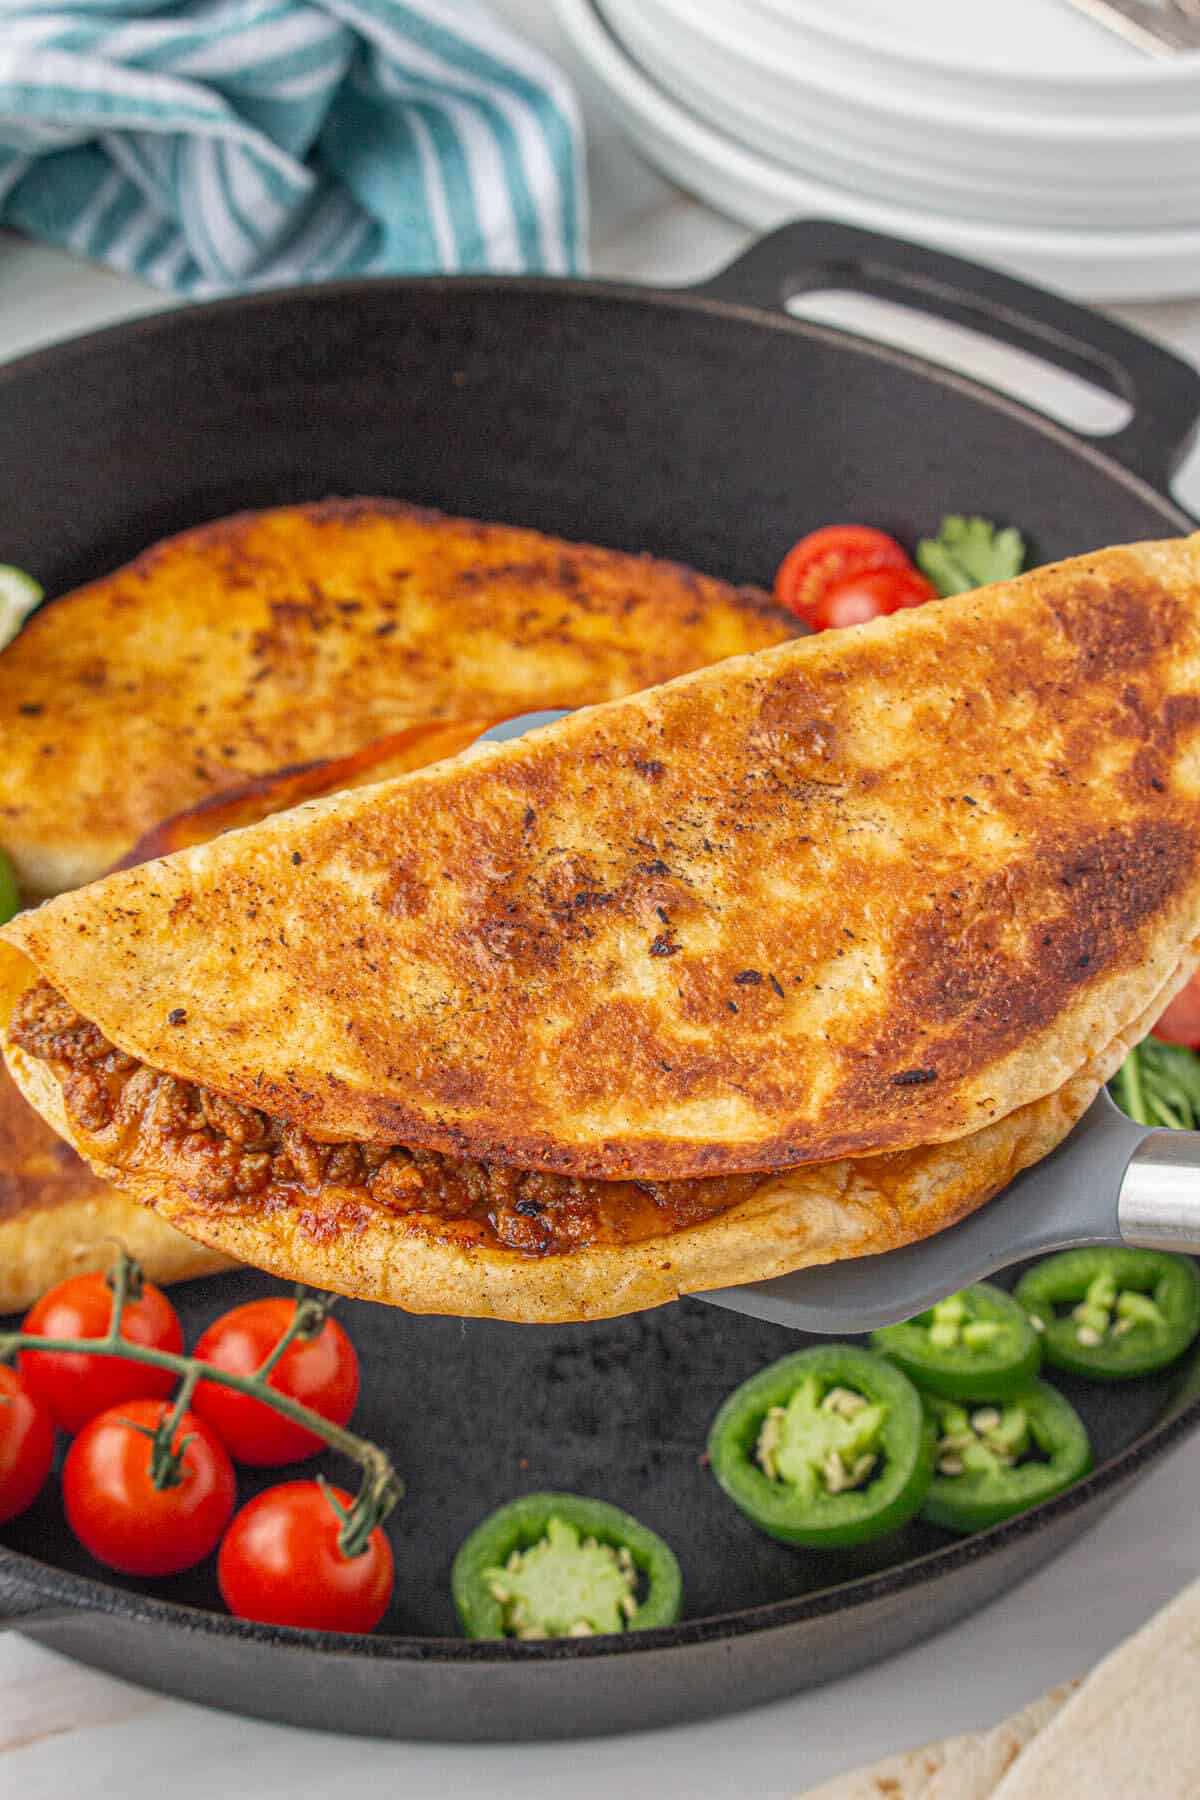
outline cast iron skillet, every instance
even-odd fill
[[[911,539],[954,508],[1020,523],[1040,560],[1191,527],[1163,490],[1200,416],[1200,376],[1165,352],[1080,308],[965,263],[831,223],[786,226],[704,287],[670,294],[604,283],[476,278],[381,281],[266,294],[141,320],[30,356],[0,372],[0,549],[57,592],[105,571],[162,535],[237,509],[334,494],[386,494],[691,562],[732,578],[765,582],[800,531],[832,520],[865,518]],[[949,1624],[1051,1558],[1200,1421],[1200,1400],[1170,1377],[1117,1390],[1079,1390],[1100,1459],[1097,1473],[1056,1502],[965,1543],[918,1525],[885,1546],[826,1560],[793,1554],[759,1536],[721,1498],[698,1458],[714,1407],[737,1380],[797,1343],[785,1330],[687,1303],[619,1322],[543,1329],[409,1317],[361,1304],[344,1311],[365,1363],[361,1429],[390,1444],[410,1486],[393,1520],[399,1595],[381,1634],[368,1638],[282,1632],[233,1621],[218,1610],[210,1570],[153,1585],[100,1579],[66,1535],[55,1494],[5,1530],[0,1557],[0,1616],[54,1647],[152,1687],[271,1719],[363,1733],[453,1739],[573,1736],[707,1716],[841,1674]],[[453,1549],[484,1511],[524,1489],[561,1486],[624,1503],[675,1544],[684,1565],[690,1616],[676,1628],[616,1640],[471,1645],[455,1637],[446,1584]],[[1133,420],[1117,436],[1091,443],[985,388],[892,350],[784,316],[786,296],[823,286],[859,289],[986,330],[1129,398]],[[176,1289],[189,1338],[219,1310],[265,1285],[249,1273]]]

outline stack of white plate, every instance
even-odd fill
[[[751,225],[763,227],[794,216],[821,214],[938,245],[1092,298],[1141,299],[1200,292],[1200,52],[1150,58],[1058,0],[671,0],[557,0],[563,23],[632,136],[647,155],[681,184]]]

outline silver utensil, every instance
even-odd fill
[[[960,1223],[920,1242],[884,1253],[803,1270],[768,1281],[709,1291],[695,1298],[809,1333],[843,1334],[870,1330],[914,1316],[940,1299],[1026,1257],[1084,1245],[1123,1245],[1200,1253],[1200,1132],[1148,1128],[1131,1120],[1101,1091],[1067,1139],[1045,1159],[1023,1172],[1001,1194]],[[562,710],[522,714],[490,729],[478,741],[513,739],[565,716]]]
[[[1200,1132],[1148,1128],[1128,1119],[1102,1091],[1066,1140],[1049,1156],[1020,1175],[997,1197],[964,1220],[933,1237],[896,1250],[801,1271],[769,1281],[707,1292],[697,1298],[808,1333],[841,1334],[870,1330],[914,1316],[942,1298],[1024,1258],[1079,1246],[1120,1245],[1200,1253]]]
[[[1170,0],[1168,5],[1156,5],[1150,0],[1066,0],[1066,3],[1149,54],[1163,56],[1200,49],[1200,9],[1195,0]]]
[[[509,718],[489,728],[476,739],[475,743],[500,742],[521,737],[543,726],[553,723],[566,716],[571,709],[552,709],[525,713]]]

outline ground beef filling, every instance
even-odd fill
[[[321,1142],[283,1120],[238,1103],[202,1085],[157,1071],[118,1049],[47,982],[26,991],[14,1008],[8,1034],[13,1044],[54,1068],[69,1116],[97,1142],[105,1159],[141,1173],[170,1171],[200,1203],[215,1209],[290,1206],[316,1235],[327,1235],[339,1218],[354,1223],[354,1196],[436,1226],[453,1236],[540,1256],[565,1253],[593,1244],[621,1244],[676,1231],[714,1217],[746,1197],[767,1178],[762,1173],[661,1182],[611,1181],[571,1177],[466,1160],[391,1143]]]

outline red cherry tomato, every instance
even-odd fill
[[[1200,1049],[1200,976],[1196,976],[1169,1004],[1155,1026],[1152,1034],[1164,1041],[1194,1049]]]
[[[373,1530],[363,1554],[347,1559],[337,1546],[341,1522],[318,1483],[299,1481],[270,1488],[249,1502],[237,1515],[224,1538],[218,1561],[218,1581],[225,1604],[235,1615],[264,1623],[330,1631],[370,1632],[388,1607],[393,1587],[393,1560],[389,1543],[381,1528]],[[342,1489],[328,1489],[347,1508],[352,1498]]]
[[[336,1321],[328,1317],[317,1336],[297,1339],[287,1348],[267,1379],[269,1385],[339,1425],[349,1421],[359,1390],[359,1361],[348,1336]],[[277,1414],[260,1401],[210,1383],[200,1383],[193,1400],[193,1409],[213,1427],[237,1462],[256,1467],[271,1467],[309,1457],[326,1447],[318,1437]],[[248,1376],[260,1367],[290,1325],[297,1302],[281,1297],[250,1302],[223,1315],[203,1333],[195,1349],[196,1357],[230,1373]]]
[[[63,1490],[67,1519],[76,1537],[97,1560],[124,1573],[143,1576],[164,1576],[192,1567],[215,1548],[236,1505],[236,1480],[230,1457],[209,1426],[189,1412],[184,1412],[171,1441],[176,1449],[183,1445],[179,1482],[157,1489],[150,1478],[151,1441],[138,1426],[153,1430],[171,1409],[161,1400],[136,1399],[122,1403],[91,1420],[72,1443],[63,1471]]]
[[[126,1399],[167,1396],[178,1380],[173,1374],[113,1357],[62,1352],[26,1351],[20,1355],[20,1373],[25,1386],[67,1432],[76,1433],[93,1416]],[[54,1287],[36,1303],[24,1320],[24,1331],[38,1335],[75,1338],[103,1336],[111,1321],[113,1296],[103,1275],[93,1273],[72,1277]],[[122,1317],[121,1337],[132,1343],[176,1353],[183,1349],[182,1331],[173,1307],[159,1288],[144,1282],[140,1299],[127,1301]]]
[[[53,1459],[55,1432],[51,1417],[26,1390],[15,1372],[10,1367],[0,1366],[0,1523],[10,1520],[28,1508],[36,1498],[45,1482]]]
[[[828,590],[814,608],[810,622],[815,630],[842,628],[863,623],[899,610],[919,606],[937,596],[933,585],[915,569],[894,569],[888,568],[850,577],[845,583]]]
[[[825,595],[852,577],[883,569],[910,569],[912,563],[901,545],[884,532],[861,525],[835,525],[808,534],[795,544],[779,567],[775,583],[775,599],[815,629],[826,628],[815,619]]]

